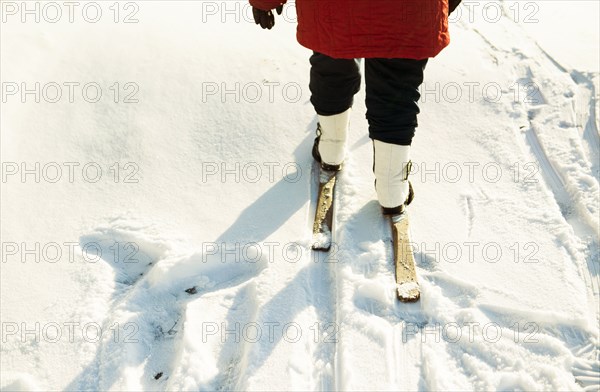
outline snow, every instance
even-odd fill
[[[371,145],[367,135],[363,88],[352,111],[347,161],[338,177],[334,240],[329,254],[310,251],[316,182],[311,177],[315,116],[308,97],[308,50],[296,45],[292,5],[271,32],[262,30],[249,21],[245,2],[155,2],[118,2],[118,24],[113,3],[98,3],[103,17],[96,23],[86,22],[77,8],[73,19],[50,23],[52,8],[37,22],[21,23],[20,2],[3,2],[0,28],[2,99],[0,122],[2,163],[0,292],[2,332],[0,387],[6,390],[596,390],[600,384],[599,339],[599,232],[598,35],[598,2],[492,2],[505,12],[496,22],[476,12],[470,21],[465,13],[451,24],[453,44],[427,65],[411,177],[417,198],[409,209],[421,297],[418,303],[399,303],[396,299],[389,226],[381,217],[373,185]],[[87,102],[81,94],[85,83],[97,83],[103,93],[97,103]],[[40,97],[7,94],[12,87],[33,89],[40,82]],[[522,18],[535,10],[538,23],[525,23]],[[62,89],[61,100],[51,103],[57,85]],[[128,15],[139,22],[121,23]]]
[[[328,249],[332,246],[331,232],[326,225],[322,225],[323,232],[313,234],[312,240],[313,246],[312,244],[313,249]]]
[[[412,297],[413,292],[418,292],[419,288],[419,287],[418,283],[413,282],[409,282],[407,283],[399,284],[397,288],[397,290],[398,296],[403,298]]]

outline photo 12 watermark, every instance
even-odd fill
[[[539,182],[539,176],[540,168],[538,162],[521,161],[500,163],[495,161],[447,161],[443,162],[437,161],[411,161],[409,165],[410,169],[409,173],[409,177],[413,182],[430,183],[457,183],[461,182],[474,183],[497,183],[503,180],[515,183],[530,184],[534,184]]]
[[[532,322],[515,322],[510,326],[491,321],[483,323],[472,321],[473,322],[422,323],[406,322],[402,322],[401,326],[402,330],[402,342],[405,343],[411,339],[418,338],[423,343],[437,343],[444,342],[453,344],[458,343],[472,343],[478,341],[489,343],[498,343],[502,338],[510,339],[516,343],[530,344],[534,344],[538,343],[536,336],[540,330],[539,324]]]
[[[71,24],[80,22],[94,24],[103,21],[109,21],[115,23],[123,23],[130,24],[139,23],[140,2],[130,1],[118,1],[0,1],[1,22],[5,24],[12,23],[44,23],[48,24],[67,23]]]
[[[200,168],[200,178],[202,183],[249,183],[253,184],[261,182],[271,183],[275,183],[283,180],[289,183],[296,183],[301,180],[305,170],[297,162],[263,162],[251,161],[249,162],[203,161]]]
[[[121,324],[117,322],[107,326],[97,322],[52,321],[46,322],[13,322],[10,321],[1,323],[1,329],[2,343],[7,343],[12,341],[16,341],[22,343],[33,341],[37,343],[61,343],[65,342],[72,343],[78,342],[97,343],[105,339],[110,339],[116,343],[138,343],[137,335],[139,330],[139,325],[134,322],[128,322]]]
[[[486,23],[498,23],[504,18],[515,23],[524,23],[531,24],[540,22],[539,17],[540,5],[544,2],[534,1],[473,1],[465,0],[450,14],[448,19],[449,23],[457,23],[461,22],[472,23],[484,21]]]
[[[95,263],[101,260],[109,261],[113,263],[137,263],[140,261],[137,256],[140,248],[138,244],[134,242],[120,242],[102,243],[94,241],[86,242],[67,241],[59,242],[54,241],[44,242],[27,242],[3,241],[1,244],[1,263],[15,262],[20,263],[46,263],[55,264],[59,262],[75,263],[78,260],[82,260],[87,263]]]
[[[228,1],[201,1],[201,14],[200,19],[202,23],[242,23],[255,24],[255,20],[253,14],[253,7],[248,0],[232,0]],[[276,23],[284,23],[297,24],[297,18],[296,5],[294,1],[288,1],[283,8],[281,15],[277,15]]]
[[[243,323],[237,322],[231,323],[203,322],[201,326],[201,331],[202,343],[208,343],[211,339],[215,339],[222,343],[232,342],[237,343],[243,342],[252,344],[268,342],[271,343],[282,340],[288,343],[299,343],[303,338],[312,340],[315,343],[330,343],[334,344],[338,342],[340,329],[339,325],[334,322],[315,322],[311,325],[305,326],[297,322],[290,322],[284,323],[277,321],[264,321],[262,322],[253,322]]]
[[[139,165],[134,162],[115,162],[107,164],[102,164],[94,161],[84,162],[71,161],[69,162],[18,162],[6,161],[1,163],[1,183],[48,183],[52,184],[59,183],[90,183],[107,182],[129,184],[135,184],[139,183],[141,178]]]
[[[92,81],[82,82],[72,81],[28,82],[6,81],[1,84],[1,90],[2,103],[49,103],[53,104],[62,103],[72,103],[85,102],[90,104],[94,104],[100,102],[124,103],[128,104],[139,103],[139,99],[138,94],[140,89],[138,83],[129,81],[123,82],[104,83],[102,84]]]
[[[340,246],[336,243],[332,243],[329,252],[313,252],[309,242],[278,242],[274,241],[254,242],[251,241],[247,242],[203,242],[201,245],[202,263],[217,261],[221,263],[256,263],[262,260],[271,263],[281,262],[295,264],[303,260],[307,259],[314,263],[338,263],[342,260],[339,257]]]
[[[202,103],[212,102],[229,103],[246,103],[250,104],[261,103],[273,103],[278,102],[294,104],[302,100],[303,96],[308,96],[303,90],[302,84],[294,81],[283,82],[271,82],[267,81],[255,82],[239,82],[241,81],[227,82],[206,81],[201,83],[201,97]]]
[[[413,254],[417,262],[425,264],[432,260],[437,263],[448,263],[452,264],[463,263],[482,263],[495,264],[501,262],[524,263],[541,263],[538,255],[540,248],[539,244],[534,241],[523,242],[503,243],[492,241],[466,241],[460,242],[456,241],[442,242],[437,241],[435,242],[411,242],[400,248],[401,254]]]
[[[518,103],[539,104],[544,103],[539,85],[531,81],[526,82],[516,81],[504,84],[494,81],[482,82],[478,81],[452,82],[440,83],[442,82],[428,83],[426,81],[420,85],[419,90],[421,96],[419,102],[424,103],[432,101],[436,103],[446,102],[449,103],[472,103],[482,101],[489,103],[497,103],[507,98],[512,102]]]

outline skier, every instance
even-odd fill
[[[370,137],[373,141],[375,185],[378,200],[385,215],[401,214],[414,196],[408,177],[410,170],[410,148],[417,124],[419,88],[423,81],[423,73],[428,59],[435,56],[449,44],[448,16],[462,0],[296,0],[298,21],[297,38],[300,44],[312,50],[310,80],[311,101],[318,116],[317,136],[313,148],[313,156],[321,165],[322,170],[337,172],[344,162],[350,110],[353,103],[353,96],[359,91],[361,79],[359,71],[360,59],[365,57],[366,103]],[[255,22],[265,29],[270,29],[275,25],[274,9],[279,15],[286,0],[251,0]]]

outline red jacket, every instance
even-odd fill
[[[298,20],[297,37],[300,44],[310,49],[335,58],[403,58],[422,59],[436,56],[441,50],[449,44],[448,21],[448,0],[296,0]],[[272,10],[287,0],[250,0],[251,5],[262,10]]]

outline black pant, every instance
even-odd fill
[[[367,111],[366,115],[369,125],[369,136],[374,139],[389,143],[401,145],[410,145],[415,133],[419,108],[417,103],[420,98],[419,87],[423,81],[423,73],[428,60],[368,58],[365,62],[366,102]],[[361,77],[360,72],[360,59],[335,59],[320,53],[314,52],[310,59],[311,67],[310,79],[311,101],[318,114],[327,116],[341,113],[352,107],[354,95],[360,90]]]

